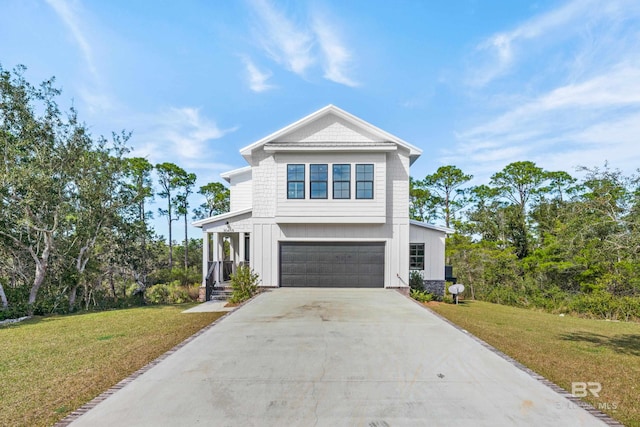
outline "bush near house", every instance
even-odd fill
[[[409,285],[411,290],[422,291],[424,290],[424,280],[422,275],[419,271],[415,270],[414,270],[410,272]]]
[[[410,294],[411,298],[423,303],[427,302],[435,300],[434,299],[434,295],[425,291],[411,289]]]
[[[187,302],[195,302],[198,298],[198,284],[187,286],[182,286],[180,281],[176,280],[167,284],[158,284],[153,286],[147,290],[146,295],[148,302],[155,304],[181,304]]]
[[[228,302],[236,304],[247,300],[254,296],[258,291],[258,284],[259,276],[246,266],[241,266],[230,276],[231,280],[232,294]]]

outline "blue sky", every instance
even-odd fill
[[[22,63],[28,67],[27,78],[34,83],[54,75],[62,89],[61,106],[75,105],[95,135],[126,129],[132,132],[132,155],[147,157],[153,163],[170,161],[198,175],[198,185],[220,180],[219,173],[246,165],[237,150],[331,103],[423,149],[423,155],[412,167],[412,176],[421,178],[448,163],[476,176],[474,184],[487,182],[489,176],[513,161],[530,160],[549,170],[563,170],[575,174],[575,167],[609,165],[631,174],[640,164],[640,4],[637,0],[577,1],[540,0],[358,1],[321,0],[303,1],[245,0],[232,1],[4,0],[0,4],[0,62],[6,70]],[[158,223],[157,230],[166,235],[166,227]],[[194,207],[202,201],[193,197]]]

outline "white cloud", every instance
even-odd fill
[[[330,24],[325,15],[317,12],[309,13],[309,20],[296,20],[286,14],[281,10],[276,8],[270,0],[251,0],[250,4],[257,19],[253,30],[254,38],[271,59],[280,64],[286,69],[304,77],[319,64],[322,69],[324,78],[337,83],[352,87],[358,86],[358,82],[349,76],[350,68],[353,64],[353,55],[347,45],[338,35],[339,31],[335,23]]]
[[[212,142],[237,129],[220,129],[214,121],[202,116],[199,109],[191,107],[183,107],[181,108],[170,108],[155,115],[139,118],[138,123],[141,123],[141,128],[135,132],[133,141],[135,145],[131,155],[148,158],[152,163],[167,162],[176,163],[186,169],[211,169],[220,170],[225,169],[229,166],[215,162],[215,152],[220,150],[220,146],[214,146]]]
[[[640,2],[628,0],[601,2],[573,0],[556,9],[533,18],[510,31],[496,33],[481,44],[476,52],[479,61],[467,77],[477,85],[472,93],[475,105],[466,117],[481,116],[482,120],[455,134],[458,143],[442,154],[441,161],[462,166],[476,176],[489,176],[513,161],[530,160],[547,169],[571,171],[578,165],[593,166],[608,160],[616,167],[631,172],[640,164],[637,136],[640,132],[640,52],[637,48],[640,38]],[[514,80],[504,79],[498,85],[488,85],[492,80],[508,75]]]
[[[260,93],[268,90],[274,88],[274,86],[267,83],[267,81],[273,74],[269,71],[263,73],[253,62],[250,58],[246,56],[242,56],[242,59],[245,65],[248,77],[249,82],[249,86],[252,91]]]
[[[347,76],[348,68],[352,61],[352,56],[345,44],[341,41],[337,35],[337,30],[325,21],[317,17],[314,22],[313,27],[321,50],[324,56],[324,77],[329,80],[348,86],[353,87],[358,86],[357,82]]]
[[[96,115],[111,112],[116,109],[117,102],[105,87],[101,74],[94,60],[95,55],[93,45],[89,42],[88,33],[83,27],[87,25],[87,17],[83,15],[83,11],[79,2],[74,0],[45,0],[66,26],[78,48],[88,72],[80,73],[88,78],[75,81],[76,89],[81,99],[85,104],[90,114]],[[93,37],[96,37],[94,29]]]
[[[582,51],[575,51],[573,60],[580,69],[588,69],[595,62],[602,59],[601,55],[607,56],[611,51],[608,44],[623,44],[627,42],[618,36],[609,39],[593,39],[594,30],[601,26],[610,31],[614,31],[619,24],[640,14],[640,3],[634,0],[612,0],[605,2],[594,0],[571,0],[561,7],[534,17],[510,31],[500,32],[492,35],[478,45],[470,67],[471,71],[467,82],[474,86],[481,87],[511,72],[517,63],[528,59],[532,52],[542,45],[557,45],[560,41],[570,39],[583,39]],[[637,41],[633,41],[632,45],[637,45]],[[596,49],[599,55],[594,55]],[[549,62],[549,57],[543,59]]]
[[[312,53],[313,38],[309,31],[301,28],[277,9],[267,0],[252,0],[252,4],[261,24],[256,29],[257,35],[263,47],[276,62],[283,64],[286,68],[295,73],[301,75],[313,64],[314,60]]]
[[[84,33],[81,28],[81,24],[82,20],[78,14],[77,7],[77,3],[64,0],[45,0],[62,20],[70,31],[81,52],[89,70],[96,79],[98,78],[98,72],[93,59],[93,50]]]
[[[548,168],[568,170],[578,165],[590,166],[601,163],[606,159],[622,169],[633,170],[640,162],[640,151],[637,147],[640,130],[640,67],[633,64],[621,63],[605,73],[582,82],[559,87],[519,105],[484,124],[473,127],[457,135],[459,142],[455,149],[445,155],[447,160],[461,159],[472,167],[495,172],[508,163],[525,159],[539,162]]]

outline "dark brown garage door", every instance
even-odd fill
[[[380,288],[384,287],[384,243],[372,242],[353,243],[299,242],[280,243],[280,285],[284,287],[347,287]]]

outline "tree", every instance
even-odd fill
[[[511,236],[517,236],[515,239],[518,257],[521,259],[527,256],[529,252],[529,242],[527,222],[527,207],[531,199],[535,195],[540,195],[548,191],[548,187],[542,185],[550,178],[549,173],[538,167],[531,161],[512,162],[501,171],[495,174],[491,178],[491,183],[501,195],[516,206],[520,212],[509,211],[509,228]]]
[[[430,192],[425,186],[424,181],[418,181],[411,177],[410,176],[409,201],[410,218],[419,221],[433,221],[436,217],[437,204],[439,203],[439,199]]]
[[[187,220],[189,204],[188,197],[192,192],[192,188],[196,180],[196,175],[192,173],[186,173],[178,178],[178,182],[181,192],[177,195],[175,200],[176,204],[176,212],[177,216],[184,216],[184,237],[185,235],[184,244],[185,251],[184,258],[184,269],[188,270],[188,220]]]
[[[0,281],[0,301],[2,304],[1,310],[6,310],[8,307],[8,303],[4,289],[2,284]]]
[[[72,108],[68,119],[64,120],[54,98],[61,92],[53,86],[54,79],[47,80],[38,87],[31,86],[23,77],[26,67],[17,67],[13,74],[0,67],[0,149],[3,157],[0,179],[0,209],[2,213],[0,233],[9,244],[29,255],[33,263],[33,271],[28,301],[29,312],[32,313],[38,292],[46,277],[57,234],[69,209],[70,176],[74,165],[73,151],[70,147],[74,141],[85,141],[85,127],[77,122],[76,113]]]
[[[465,174],[455,166],[448,165],[439,167],[435,173],[425,176],[424,185],[434,193],[438,198],[442,205],[442,215],[445,221],[446,227],[450,227],[452,219],[455,218],[455,212],[464,206],[464,201],[460,197],[464,195],[464,191],[460,187],[472,179],[473,175]]]
[[[68,247],[73,252],[77,281],[70,287],[69,304],[70,311],[74,309],[77,289],[81,286],[88,290],[88,281],[85,275],[87,265],[94,255],[94,251],[98,240],[105,237],[105,231],[114,227],[120,223],[119,215],[124,208],[133,203],[124,183],[125,169],[124,155],[128,152],[125,146],[130,136],[127,132],[120,135],[114,134],[112,143],[108,148],[105,138],[99,138],[97,145],[92,147],[93,143],[90,138],[85,145],[76,146],[76,167],[73,179],[73,190],[70,194],[72,205],[72,212],[66,217],[69,222]]]
[[[469,234],[475,234],[485,241],[492,242],[505,241],[504,232],[504,221],[501,214],[506,206],[498,198],[499,192],[494,188],[484,185],[479,185],[469,189],[469,200],[471,207],[467,213],[467,217],[468,221],[460,227],[460,230]]]
[[[146,199],[153,199],[153,189],[151,176],[151,172],[154,168],[152,164],[145,158],[135,157],[126,159],[125,164],[128,183],[124,185],[128,190],[130,194],[129,198],[132,200],[136,207],[134,216],[130,221],[132,225],[126,234],[133,235],[133,240],[138,242],[138,244],[133,244],[128,252],[127,263],[131,268],[134,279],[138,286],[137,292],[143,295],[148,285],[147,278],[149,270],[147,242],[150,231],[147,221],[151,214],[146,211]]]
[[[229,212],[230,208],[230,190],[222,184],[217,182],[213,182],[200,187],[198,193],[204,196],[207,201],[194,211],[194,219],[201,219]]]
[[[548,172],[538,167],[532,161],[521,161],[508,164],[502,171],[498,172],[491,177],[491,183],[500,193],[500,194],[511,202],[519,206],[523,213],[526,214],[526,208],[528,203],[533,195],[538,194],[548,190],[543,185],[549,178]]]
[[[167,216],[169,239],[169,268],[173,268],[173,251],[172,228],[172,222],[177,220],[178,218],[174,210],[176,203],[174,191],[180,186],[180,183],[186,173],[183,169],[173,163],[165,162],[155,166],[156,170],[162,190],[157,194],[161,197],[167,199],[167,209],[159,209],[160,216]]]

